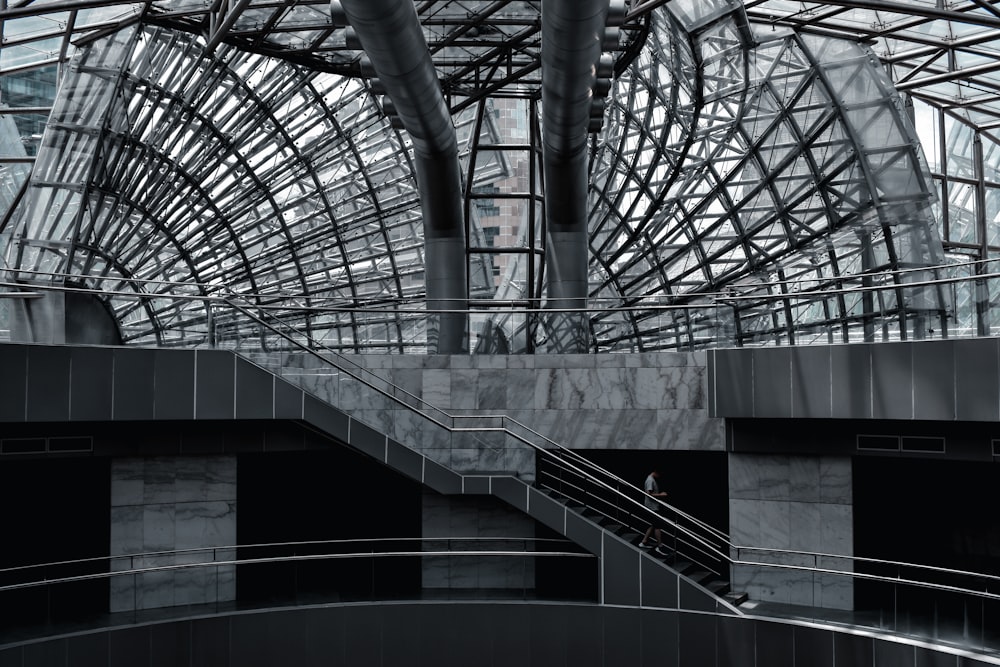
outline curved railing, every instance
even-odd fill
[[[61,626],[73,630],[86,626],[128,623],[189,613],[214,613],[236,609],[334,602],[349,602],[394,599],[467,599],[474,593],[474,599],[521,599],[595,602],[598,588],[578,581],[572,586],[552,586],[539,571],[543,561],[552,565],[546,572],[557,572],[577,564],[596,563],[596,557],[564,539],[483,537],[385,538],[244,544],[115,555],[0,568],[0,644],[33,636],[50,635]],[[443,588],[424,584],[422,577],[427,569],[462,568],[474,572],[477,567],[493,568],[503,559],[506,587]],[[169,606],[161,602],[164,589],[174,589]],[[521,563],[521,572],[512,572],[511,558]],[[170,577],[188,576],[183,586]]]

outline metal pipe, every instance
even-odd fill
[[[411,137],[414,151],[416,176],[424,220],[427,306],[429,311],[445,311],[434,317],[439,324],[436,340],[429,340],[433,353],[459,353],[467,350],[466,316],[461,313],[467,300],[467,263],[460,169],[456,133],[413,2],[408,0],[334,0],[331,4],[336,16],[342,12],[350,23],[402,125]]]
[[[588,291],[588,166],[587,143],[594,92],[610,0],[548,0],[542,4],[542,46],[543,162],[545,214],[547,233],[548,305],[554,308],[586,308]],[[588,324],[583,316],[571,321],[564,318],[555,328],[570,328],[556,333],[562,342],[559,352],[585,352],[588,346]]]

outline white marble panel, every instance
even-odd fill
[[[577,383],[572,390],[582,393],[579,406],[584,409],[609,411],[625,407],[646,407],[638,403],[637,394],[640,388],[636,386],[635,377],[636,370],[619,368],[599,368],[592,371],[574,371],[566,377]]]
[[[659,449],[710,451],[725,451],[725,425],[723,419],[710,418],[706,410],[656,410],[657,420],[656,439],[650,448]]]
[[[505,447],[482,446],[478,448],[478,461],[476,465],[475,470],[483,472],[516,472],[509,468],[513,463],[509,456],[510,450]]]
[[[823,502],[836,504],[849,505],[853,503],[852,466],[850,457],[820,457],[820,497]]]
[[[477,380],[476,393],[476,408],[484,411],[504,411],[507,407],[507,370],[480,370]]]
[[[135,595],[137,609],[148,609],[173,606],[175,602],[174,590],[175,572],[170,570],[143,573],[137,576],[137,588]],[[168,561],[164,560],[157,563],[150,563],[149,566],[154,566],[158,564],[167,565]]]
[[[450,406],[454,409],[476,409],[477,393],[479,371],[474,369],[468,370],[453,370],[451,380],[451,393]]]
[[[453,450],[450,448],[425,448],[418,451],[429,460],[451,469],[458,470],[452,466],[453,456]]]
[[[757,464],[755,455],[746,455],[731,453],[727,456],[729,479],[729,492],[731,498],[752,499],[759,499],[761,467]]]
[[[449,587],[458,589],[479,588],[479,557],[475,556],[451,556],[449,564]]]
[[[484,370],[501,370],[507,368],[508,355],[472,355],[472,368]]]
[[[422,586],[425,588],[450,588],[450,558],[445,556],[427,556],[422,559]]]
[[[346,412],[354,420],[372,428],[380,433],[387,433],[394,439],[401,442],[399,433],[402,429],[396,429],[396,418],[405,416],[411,418],[408,412],[394,410],[390,411],[384,410],[351,410]]]
[[[817,575],[814,587],[814,594],[818,606],[831,609],[854,610],[854,583],[852,577],[833,575]]]
[[[536,386],[534,369],[516,369],[508,371],[505,378],[506,400],[506,407],[508,411],[530,410],[535,407],[535,390]]]
[[[421,394],[424,400],[429,404],[439,408],[447,410],[451,405],[451,371],[447,369],[429,369],[424,372],[422,379],[422,387]]]
[[[390,379],[392,384],[419,398],[422,398],[423,378],[425,371],[419,368],[402,368],[394,367],[391,372]]]
[[[214,457],[206,457],[205,480],[203,487],[204,495],[199,499],[206,500],[235,500],[237,496],[237,469],[236,458],[231,456],[218,456]]]
[[[513,411],[508,413],[514,418],[555,443],[569,447],[576,447],[575,437],[579,432],[582,424],[586,419],[586,415],[582,412],[578,412],[575,422],[570,412],[559,410],[532,410],[530,411]]]
[[[202,604],[216,600],[214,567],[200,566],[175,570],[174,577],[174,604]],[[188,564],[198,564],[212,561],[211,554],[197,553],[178,554],[175,560],[177,565]]]
[[[390,368],[392,364],[392,358],[397,355],[377,354],[354,354],[349,356],[349,359],[369,370],[376,371]]]
[[[751,600],[788,604],[812,605],[814,601],[814,578],[811,572],[748,566],[735,566],[733,574],[733,588],[747,593]]]
[[[475,368],[475,358],[481,355],[451,355],[450,368],[453,370],[466,370]]]
[[[131,611],[136,609],[137,599],[136,601],[137,589],[136,585],[139,578],[135,575],[123,575],[110,578],[109,586],[109,609],[112,613],[124,611]]]
[[[657,441],[660,436],[658,414],[655,410],[621,410],[605,413],[598,411],[587,411],[584,416],[584,423],[581,429],[581,435],[586,434],[586,440],[573,447],[589,449],[612,449],[643,450],[656,449]]]
[[[175,506],[172,502],[168,504],[150,504],[143,506],[143,551],[166,551],[175,549]]]
[[[752,547],[763,546],[759,519],[760,511],[760,501],[756,499],[730,498],[729,504],[730,526],[730,539],[736,546],[748,546]]]
[[[392,370],[419,369],[426,366],[429,355],[407,354],[403,355],[389,355],[389,364]]]
[[[110,552],[114,554],[150,552],[234,544],[236,539],[235,499],[236,491],[236,465],[234,457],[160,457],[142,461],[144,504],[111,507],[111,539]],[[235,596],[235,573],[229,572],[225,582],[216,581],[213,567],[211,574],[194,570],[152,572],[113,581],[110,604],[114,610],[143,609],[180,604],[193,604],[206,601],[206,590],[214,591],[223,583],[229,600]],[[197,551],[175,556],[136,557],[131,559],[135,567],[169,565],[175,562],[198,561],[212,558],[212,552]],[[118,471],[133,478],[139,468],[135,460],[124,460],[121,466],[113,464],[113,474]]]
[[[200,457],[184,457],[171,461],[174,467],[174,489],[172,502],[177,503],[191,502],[202,497],[206,483],[207,459]]]
[[[789,458],[789,496],[792,501],[809,502],[820,502],[820,461],[819,457],[797,456]]]
[[[795,550],[821,552],[826,549],[823,538],[821,508],[817,503],[789,502],[790,518],[790,548]]]
[[[142,504],[144,496],[144,460],[140,458],[122,458],[113,460],[111,464],[111,506],[136,505]]]
[[[176,501],[176,467],[174,462],[171,458],[163,457],[145,459],[144,469],[143,504],[157,504],[172,503]]]
[[[518,472],[520,478],[525,482],[530,483],[534,481],[535,463],[535,453],[531,450],[520,448],[508,448],[506,455],[506,461],[505,470],[514,471]]]
[[[407,411],[394,411],[393,417],[394,421],[391,437],[398,442],[415,449],[452,448],[452,434],[446,429],[418,414]]]
[[[110,510],[111,532],[110,541],[110,555],[116,555],[142,552],[144,545],[144,508],[140,505],[128,505],[119,507],[112,506]]]
[[[282,377],[292,382],[305,391],[328,403],[335,404],[339,403],[339,387],[342,374],[333,367],[301,369],[297,371],[291,370],[283,370]]]
[[[823,552],[841,555],[853,555],[853,505],[822,504],[820,508],[822,533]]]
[[[658,394],[659,402],[652,407],[661,408],[688,409],[706,409],[707,386],[705,376],[705,369],[682,366],[657,369],[638,369],[639,378],[652,375],[653,379],[646,382],[656,382],[661,388]]]
[[[454,360],[460,356],[464,357],[464,355],[430,354],[421,356],[413,355],[406,355],[418,358],[421,362],[420,367],[431,370],[436,369],[451,369]]]
[[[604,368],[627,368],[626,358],[630,355],[620,354],[603,354],[594,356],[594,366],[599,369]]]
[[[175,531],[176,549],[184,549],[208,546],[227,546],[236,544],[236,518],[235,501],[201,501],[178,504],[175,507],[176,527]]]
[[[533,570],[530,558],[515,556],[485,556],[479,558],[478,569],[478,579],[480,588],[506,589],[533,587]],[[529,578],[529,567],[531,576]]]
[[[234,566],[221,566],[216,568],[216,586],[218,593],[218,601],[231,601],[236,599],[236,570]]]
[[[655,410],[675,407],[676,400],[671,395],[675,390],[675,386],[660,368],[638,368],[636,369],[629,369],[628,374],[623,376],[623,381],[632,384],[631,388],[623,390],[622,397],[627,401],[609,407],[614,408],[630,407]]]
[[[452,470],[459,472],[477,472],[480,459],[480,453],[478,448],[452,448],[446,451],[445,460],[437,461],[445,465],[451,467]]]
[[[541,354],[535,356],[535,364],[536,368],[574,368],[579,369],[594,368],[596,365],[595,355],[581,354]]]
[[[335,406],[345,411],[364,410],[387,410],[396,406],[393,402],[382,394],[370,388],[360,381],[343,374],[339,379],[337,392],[338,400]]]
[[[760,456],[754,458],[760,468],[759,478],[760,482],[760,498],[764,500],[782,500],[786,501],[790,499],[790,457],[780,456]]]
[[[758,506],[760,511],[758,519],[760,525],[761,541],[757,546],[764,546],[782,549],[788,549],[791,545],[791,538],[790,507],[788,501],[761,500]]]
[[[535,355],[510,355],[506,357],[506,365],[508,369],[533,369],[536,367],[535,362]]]

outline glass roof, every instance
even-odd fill
[[[628,3],[608,50],[614,64],[603,124],[591,140],[590,205],[591,323],[594,349],[624,351],[713,345],[827,342],[992,333],[989,260],[996,254],[1000,191],[999,10],[984,2],[833,2],[651,0]],[[243,335],[249,324],[239,314],[206,312],[216,296],[243,293],[320,342],[343,350],[422,351],[427,341],[423,315],[423,228],[407,138],[384,113],[353,33],[329,2],[61,1],[10,2],[0,12],[0,241],[5,279],[99,289],[128,342],[178,344]],[[531,316],[497,313],[545,296],[539,142],[540,2],[418,2],[419,18],[458,131],[465,173],[470,297],[493,325],[514,350],[531,349]]]

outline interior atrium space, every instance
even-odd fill
[[[1000,114],[1000,0],[0,0],[0,499],[0,665],[141,664],[464,664],[487,655],[491,664],[897,667],[1000,665]]]

